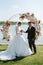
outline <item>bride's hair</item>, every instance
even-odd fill
[[[18,22],[18,24],[23,24],[20,22]]]

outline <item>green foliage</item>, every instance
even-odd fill
[[[17,22],[10,21],[13,23],[10,25],[15,25]],[[0,21],[0,25],[3,25],[4,23],[4,21]],[[22,22],[22,24],[26,24],[26,22]]]
[[[0,21],[0,25],[3,25],[4,21]]]

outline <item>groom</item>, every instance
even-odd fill
[[[35,39],[35,27],[32,26],[33,23],[31,21],[29,22],[28,23],[28,28],[26,32],[24,33],[28,33],[28,41],[30,49],[32,50],[32,46],[34,50],[34,54],[36,54],[36,50]]]

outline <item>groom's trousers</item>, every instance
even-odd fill
[[[32,46],[34,50],[34,53],[36,53],[36,49],[35,40],[32,41],[31,39],[28,39],[29,46],[32,52]]]

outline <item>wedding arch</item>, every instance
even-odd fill
[[[40,35],[40,20],[38,20],[35,16],[33,12],[31,15],[28,11],[27,13],[23,13],[14,15],[9,18],[8,21],[11,21],[12,18],[14,17],[14,18],[18,16],[20,21],[23,22],[24,19],[27,19],[29,21],[30,20],[34,25],[36,29],[36,38],[37,40]]]

